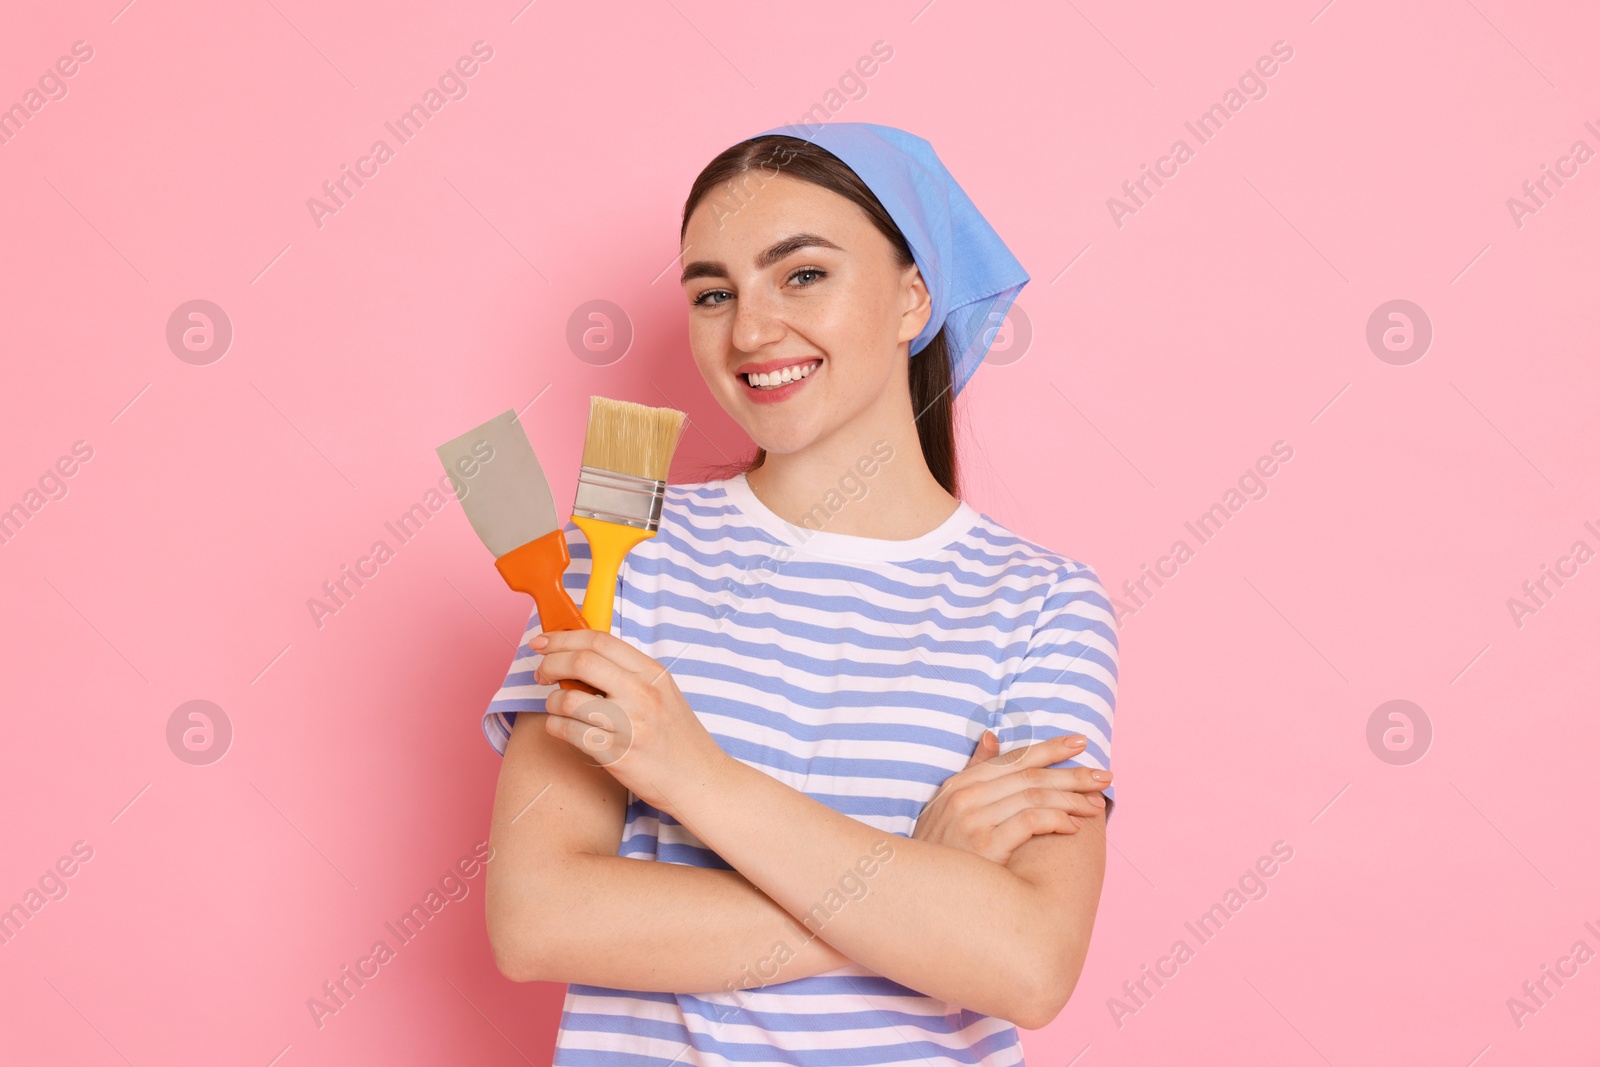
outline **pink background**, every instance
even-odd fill
[[[319,1030],[305,1004],[485,837],[498,762],[478,726],[530,606],[505,588],[453,500],[320,629],[306,604],[437,482],[434,446],[508,407],[522,408],[559,502],[570,502],[591,393],[688,410],[674,481],[744,453],[745,438],[708,397],[686,353],[682,296],[671,273],[681,203],[697,170],[729,143],[807,113],[878,40],[894,52],[834,118],[886,122],[927,136],[1034,277],[1019,301],[1033,341],[999,351],[964,394],[966,498],[1015,530],[1095,566],[1113,591],[1186,539],[1195,555],[1124,620],[1114,753],[1120,799],[1093,948],[1073,1001],[1048,1029],[1024,1034],[1030,1063],[1556,1064],[1600,1055],[1600,961],[1591,960],[1519,1027],[1506,1002],[1600,925],[1594,762],[1600,563],[1590,560],[1519,627],[1506,602],[1600,525],[1595,419],[1600,160],[1592,160],[1518,227],[1506,202],[1600,125],[1594,16],[1583,3],[1077,5],[644,3],[604,9],[569,3],[102,2],[29,5],[0,38],[0,104],[16,103],[80,39],[95,53],[0,150],[6,374],[0,418],[0,508],[20,503],[77,440],[94,453],[0,550],[7,744],[0,746],[0,907],[17,903],[78,840],[94,855],[0,952],[0,1060],[84,1064],[549,1063],[562,987],[510,983],[494,969],[482,923],[482,876]],[[305,205],[479,39],[494,57],[320,229]],[[174,708],[199,698],[220,706],[235,732],[224,759],[203,767],[178,760],[165,733]],[[568,317],[595,298],[622,306],[636,334],[625,358],[597,367],[567,348]],[[194,298],[219,304],[235,334],[222,359],[194,366],[167,346],[167,318]],[[1368,747],[1368,718],[1395,698],[1419,705],[1434,733],[1424,759],[1393,766]],[[1423,358],[1395,366],[1367,346],[1368,318],[1395,298],[1420,305],[1434,332]],[[1184,129],[1281,39],[1294,54],[1207,145]],[[1208,544],[1185,529],[1279,440],[1294,453]],[[1185,930],[1280,840],[1294,853],[1209,944]],[[1119,228],[1106,202],[1182,136],[1196,153]],[[1119,1025],[1108,1002],[1183,937],[1195,955]]]

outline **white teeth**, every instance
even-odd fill
[[[758,388],[773,388],[809,376],[820,364],[820,360],[800,365],[793,365],[771,373],[745,375],[750,384]]]

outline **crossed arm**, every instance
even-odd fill
[[[721,774],[678,802],[681,822],[736,870],[724,871],[618,857],[628,792],[611,776],[544,728],[544,713],[520,713],[506,747],[494,804],[486,898],[489,933],[498,966],[509,977],[662,992],[721,992],[802,978],[854,962],[924,994],[1033,1029],[1046,1025],[1068,1000],[1084,963],[1104,875],[1104,813],[1085,818],[1078,834],[1041,833],[1018,846],[1005,866],[954,847],[886,833],[838,813],[772,777],[730,758]],[[868,891],[856,900],[842,894],[839,882],[851,873]]]

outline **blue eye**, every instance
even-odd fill
[[[722,294],[731,298],[731,294],[726,290],[720,289],[706,290],[690,302],[692,306],[718,306],[728,301],[724,300],[711,300],[710,298],[718,294]],[[817,280],[827,277],[827,272],[817,268],[798,268],[788,277],[792,281],[802,275],[815,275]],[[816,282],[801,283],[801,287],[806,287]]]

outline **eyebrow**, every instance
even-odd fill
[[[768,247],[756,256],[755,264],[758,269],[768,268],[797,250],[809,247],[817,247],[843,251],[844,249],[820,235],[802,232],[791,235]],[[729,277],[727,269],[720,261],[699,260],[688,264],[681,275],[680,284],[685,284],[694,279],[704,277]]]

